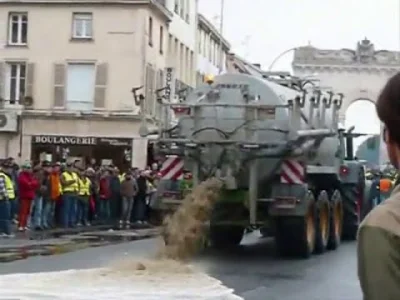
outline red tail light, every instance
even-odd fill
[[[341,176],[346,176],[348,175],[350,171],[348,167],[346,166],[341,166],[339,171]]]
[[[173,107],[172,109],[175,115],[175,116],[179,117],[180,116],[186,115],[190,115],[191,110],[189,109],[191,108],[187,107],[175,106],[177,107]]]

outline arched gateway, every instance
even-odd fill
[[[312,76],[317,78],[321,87],[331,88],[336,92],[340,92],[344,94],[344,102],[340,112],[340,120],[344,124],[346,111],[352,103],[358,100],[367,100],[375,103],[380,91],[389,77],[400,71],[400,52],[384,50],[376,50],[373,44],[367,38],[357,43],[356,49],[319,49],[310,45],[302,47],[298,47],[295,51],[294,57],[292,65],[294,74],[301,77],[306,76]],[[380,161],[386,160],[383,156]]]

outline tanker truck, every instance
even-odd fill
[[[210,177],[217,177],[224,181],[224,188],[221,192],[220,199],[213,209],[209,227],[209,240],[212,247],[222,248],[237,245],[241,242],[246,228],[251,227],[275,238],[277,249],[280,254],[308,258],[311,254],[337,248],[343,238],[354,240],[361,220],[368,213],[367,194],[368,185],[366,181],[364,166],[353,155],[353,133],[340,128],[338,118],[344,95],[331,92],[324,93],[317,89],[309,90],[285,86],[280,83],[243,74],[224,74],[208,80],[187,95],[184,101],[179,103],[170,103],[160,99],[159,104],[163,121],[158,129],[154,147],[155,151],[166,158],[170,166],[161,170],[165,174],[179,173],[180,169],[190,170],[194,185]],[[143,116],[140,133],[143,137],[151,134]],[[168,198],[165,191],[160,193],[161,203]]]

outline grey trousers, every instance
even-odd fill
[[[129,222],[131,218],[131,215],[133,207],[134,201],[134,197],[122,197],[122,201],[121,220],[125,222]]]

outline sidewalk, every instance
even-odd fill
[[[156,227],[124,230],[107,229],[111,226],[100,225],[98,226],[76,228],[69,230],[58,229],[52,232],[35,232],[19,235],[11,239],[0,239],[0,262],[9,262],[35,256],[53,255],[65,253],[91,247],[98,247],[113,244],[149,238],[156,236],[160,234],[160,228]],[[42,238],[36,238],[41,235]]]

